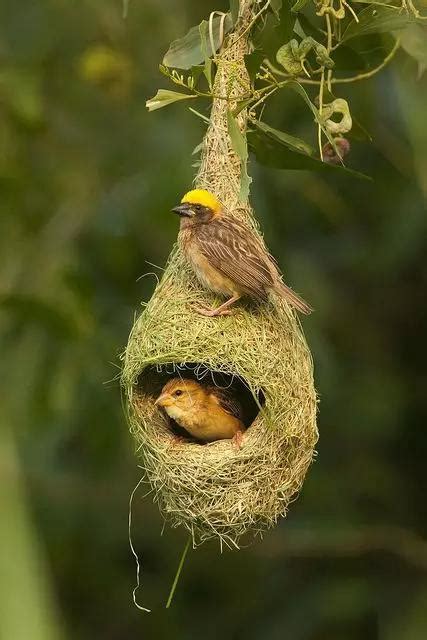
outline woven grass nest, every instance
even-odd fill
[[[182,525],[191,533],[194,545],[214,537],[230,547],[238,547],[239,539],[246,534],[256,535],[275,525],[301,487],[317,441],[316,406],[312,359],[296,315],[284,300],[274,297],[267,303],[238,302],[231,316],[208,318],[195,313],[192,304],[212,305],[219,301],[199,285],[178,248],[174,247],[162,278],[149,302],[134,324],[124,356],[123,381],[127,398],[131,430],[143,459],[143,465],[162,514],[172,526]],[[153,404],[166,380],[177,375],[228,388],[241,402],[247,427],[240,450],[227,439],[205,444],[189,440],[177,442],[170,421]],[[250,205],[239,201],[240,161],[233,152],[227,131],[226,100],[214,100],[209,127],[204,139],[200,169],[195,181],[196,186],[209,189],[219,198],[229,215],[235,215],[257,229]],[[219,57],[214,90],[219,96],[230,90],[230,77],[247,80],[243,58],[248,42],[242,35],[250,18],[242,16],[238,28],[228,37]],[[247,124],[243,111],[238,118],[242,131]],[[235,80],[230,93],[241,91],[241,84]]]

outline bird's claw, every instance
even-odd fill
[[[231,315],[232,311],[227,309],[214,309],[197,305],[192,305],[193,309],[198,313],[206,317],[216,317],[220,316]]]
[[[238,450],[240,450],[242,446],[243,440],[243,432],[239,430],[239,431],[236,432],[231,441],[232,445]]]

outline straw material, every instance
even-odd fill
[[[192,534],[194,545],[214,537],[227,546],[237,547],[242,535],[261,533],[274,525],[301,488],[318,437],[316,425],[316,395],[314,387],[312,359],[296,316],[284,300],[274,296],[265,304],[237,303],[231,316],[208,318],[196,313],[191,305],[212,305],[221,301],[201,287],[175,245],[160,283],[142,314],[134,324],[124,357],[123,382],[126,391],[131,429],[143,458],[143,465],[162,514],[174,526],[184,525]],[[264,396],[266,402],[245,434],[240,450],[226,439],[205,445],[187,441],[176,443],[167,419],[153,404],[167,377],[208,375],[210,382],[218,377],[210,372],[220,372],[245,383],[248,394],[257,399]],[[195,180],[196,186],[209,189],[220,199],[228,213],[246,221],[257,229],[250,205],[239,201],[240,159],[233,153],[227,131],[227,100],[214,99],[210,124],[204,139],[200,170]],[[249,81],[243,60],[248,47],[246,30],[253,16],[250,0],[241,1],[241,18],[235,32],[229,36],[219,57],[214,92],[218,96],[237,96]],[[244,131],[246,116],[243,111],[239,117],[239,125]]]

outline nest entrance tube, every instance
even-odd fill
[[[162,278],[150,300],[132,328],[125,354],[122,380],[126,393],[132,434],[143,457],[143,464],[161,513],[173,527],[183,526],[191,533],[194,545],[213,538],[235,549],[242,536],[259,534],[276,524],[300,489],[313,456],[317,439],[316,414],[317,401],[313,378],[313,363],[297,317],[285,300],[275,297],[260,305],[235,304],[231,316],[207,318],[194,311],[194,306],[213,306],[213,295],[199,285],[179,249],[175,245]],[[164,416],[154,404],[153,399],[168,378],[174,375],[172,363],[196,364],[215,377],[221,376],[237,385],[233,391],[243,397],[259,398],[263,408],[247,418],[251,423],[244,435],[241,448],[236,448],[226,439],[203,445],[189,440],[176,444]],[[257,4],[249,0],[240,0],[240,18],[216,59],[217,65],[214,87],[214,98],[209,125],[203,141],[201,163],[195,184],[214,193],[223,205],[227,214],[243,220],[258,234],[257,226],[249,202],[240,200],[241,161],[233,151],[227,128],[227,115],[234,107],[249,80],[243,57],[248,51],[248,35]],[[236,118],[243,133],[246,126],[246,114],[243,109]]]
[[[265,402],[265,397],[262,389],[255,395],[251,390],[247,382],[238,376],[219,371],[213,371],[203,363],[191,362],[184,363],[167,363],[163,365],[154,365],[147,368],[138,378],[135,390],[136,396],[139,396],[141,401],[144,397],[150,397],[153,403],[160,393],[164,385],[173,378],[190,379],[205,385],[223,390],[231,397],[237,400],[242,410],[242,421],[247,431],[254,422]],[[165,425],[169,430],[171,436],[178,436],[190,442],[206,444],[192,437],[173,420],[163,415]]]

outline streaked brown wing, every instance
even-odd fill
[[[250,229],[241,223],[230,218],[223,217],[216,219],[205,225],[200,225],[197,234],[197,238],[200,250],[213,267],[235,283],[245,293],[255,298],[266,299],[268,289],[273,285],[272,266],[268,256],[259,240]]]
[[[211,392],[217,399],[221,407],[228,413],[232,415],[242,421],[243,419],[243,414],[241,406],[239,402],[226,390],[214,386],[210,387]]]

